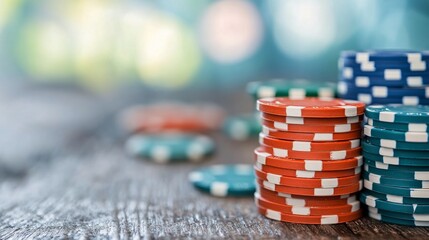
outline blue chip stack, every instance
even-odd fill
[[[338,93],[340,98],[358,100],[370,104],[380,104],[429,105],[429,51],[398,51],[386,50],[384,51],[376,51],[364,52],[346,51],[342,52],[339,61],[339,74]]]
[[[429,106],[383,105],[373,105],[367,107],[365,113],[367,120],[364,130],[365,137],[362,146],[365,165],[363,174],[364,182],[364,188],[360,197],[361,202],[367,205],[370,217],[379,220],[390,223],[413,226],[429,226]]]

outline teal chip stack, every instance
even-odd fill
[[[371,105],[366,108],[365,114],[368,123],[364,126],[364,133],[365,137],[362,146],[365,165],[363,174],[364,182],[364,189],[360,197],[361,202],[367,205],[369,217],[389,223],[413,226],[429,226],[429,117],[429,106],[383,105]]]
[[[385,50],[381,51],[370,51],[366,52],[346,51],[342,52],[339,61],[339,79],[338,88],[339,98],[358,100],[370,104],[393,104],[416,105],[429,105],[429,67],[427,64],[429,60],[429,52],[425,51],[404,51]]]

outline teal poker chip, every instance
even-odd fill
[[[363,178],[367,180],[378,184],[404,188],[429,188],[429,181],[413,180],[408,180],[392,178],[371,173],[364,171],[363,174]]]
[[[412,214],[396,212],[380,209],[368,206],[367,208],[368,208],[369,213],[379,214],[382,215],[394,218],[406,220],[415,221],[426,221],[428,224],[429,227],[429,214]]]
[[[374,154],[366,152],[362,152],[362,156],[363,155],[365,159],[370,159],[370,160],[379,162],[392,165],[413,166],[429,166],[429,162],[428,159],[417,159],[409,158],[393,157],[383,156],[378,154]]]
[[[383,155],[381,156],[398,157],[408,158],[419,159],[429,159],[429,151],[419,151],[405,150],[401,150],[389,148],[382,147],[370,144],[364,141],[363,140],[361,144],[362,146],[362,150],[369,153]]]
[[[375,105],[367,106],[365,111],[365,115],[369,118],[379,121],[393,123],[422,123],[429,124],[429,105],[422,105],[412,106],[396,104],[390,105]]]
[[[363,189],[362,192],[366,194],[385,201],[393,203],[406,204],[415,204],[428,205],[429,203],[429,199],[423,198],[412,198],[400,196],[389,194],[385,194],[372,191],[367,189]]]
[[[409,166],[399,165],[387,164],[376,161],[370,160],[372,159],[365,158],[364,161],[367,165],[378,168],[378,169],[402,171],[425,171],[429,172],[429,166]]]
[[[360,201],[364,204],[368,206],[380,209],[396,212],[412,214],[429,214],[429,205],[425,204],[413,204],[399,203],[389,202],[378,198],[372,195],[365,191],[364,191],[360,193]]]
[[[367,118],[367,124],[375,127],[384,129],[391,130],[406,132],[429,132],[429,124],[421,123],[395,123],[378,121],[370,118]]]
[[[427,143],[429,142],[429,133],[425,132],[405,132],[389,130],[374,127],[369,125],[365,125],[364,128],[364,133],[366,136],[380,138],[384,139],[388,139],[405,142]]]
[[[306,97],[319,97],[334,98],[336,95],[336,83],[330,82],[323,82],[311,81],[304,79],[286,80],[288,79],[274,79],[272,80],[256,82],[250,82],[247,86],[247,92],[251,95],[256,99],[271,97],[287,97],[297,99],[302,99]]]
[[[368,215],[369,217],[374,219],[377,220],[382,221],[386,223],[402,225],[409,226],[425,227],[429,226],[429,222],[425,221],[418,221],[406,220],[392,217],[380,214],[369,212]]]
[[[252,165],[242,164],[231,164],[229,165],[216,165],[199,169],[194,171],[189,174],[189,180],[195,187],[202,191],[209,193],[214,196],[220,197],[233,196],[253,196],[256,189],[254,171]]]
[[[370,144],[375,145],[381,147],[396,149],[403,150],[410,150],[425,151],[429,151],[429,143],[417,143],[405,142],[388,139],[383,139],[372,137],[366,137],[365,136],[364,141]]]
[[[365,171],[379,175],[385,176],[389,176],[395,178],[401,179],[418,180],[429,180],[429,171],[408,171],[390,170],[382,169],[371,166],[367,165],[369,164],[364,164],[364,169]]]
[[[215,144],[208,136],[198,135],[175,133],[166,133],[162,134],[152,135],[140,134],[130,137],[126,143],[126,150],[132,155],[151,160],[155,162],[162,163],[182,161],[199,161],[212,154],[215,149]]]
[[[242,114],[244,115],[230,117],[225,120],[223,129],[226,134],[232,139],[237,140],[246,140],[252,137],[257,137],[262,130],[262,126],[259,119],[259,115],[254,113],[249,114]]]
[[[407,188],[397,187],[379,184],[372,182],[368,180],[364,180],[364,187],[370,190],[386,194],[390,194],[408,197],[417,198],[429,198],[429,189],[417,188]]]

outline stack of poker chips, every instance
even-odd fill
[[[360,144],[361,130],[361,123],[364,112],[364,102],[326,98],[306,98],[298,100],[287,98],[264,98],[257,101],[257,108],[261,113],[263,130],[260,134],[260,145],[255,151],[255,170],[257,190],[255,194],[255,201],[259,212],[268,218],[280,221],[307,224],[334,224],[356,220],[362,216],[359,200],[356,195],[362,188],[361,173],[362,160]]]
[[[428,136],[429,116],[429,106],[381,105],[373,105],[367,107],[365,114],[367,118],[367,123],[364,127],[365,138],[362,145],[364,160],[364,188],[360,198],[361,202],[367,205],[370,217],[385,222],[413,226],[429,226],[429,140]]]
[[[339,78],[338,89],[339,97],[346,99],[353,99],[361,101],[367,104],[384,104],[425,105],[429,104],[429,71],[427,63],[429,60],[429,52],[405,51],[387,51],[358,52],[350,51],[342,52],[339,61],[339,70],[340,74]]]

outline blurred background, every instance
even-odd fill
[[[337,61],[340,51],[346,49],[377,49],[382,48],[429,49],[429,0],[393,0],[389,1],[373,0],[346,1],[334,0],[274,0],[264,1],[230,0],[211,1],[205,0],[145,1],[121,0],[0,0],[0,81],[3,86],[18,83],[64,84],[81,86],[92,91],[109,92],[129,87],[143,91],[161,91],[167,94],[183,90],[200,90],[237,91],[250,81],[278,77],[311,79],[317,81],[332,81],[337,79]]]

